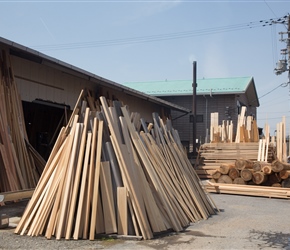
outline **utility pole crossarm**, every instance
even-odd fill
[[[290,16],[288,13],[288,15],[284,17],[283,21],[276,21],[272,23],[278,24],[276,23],[285,24],[286,22],[287,26],[287,31],[285,32],[279,32],[279,33],[281,36],[280,41],[284,42],[286,43],[286,47],[285,49],[281,49],[281,54],[283,58],[277,62],[277,67],[274,69],[276,74],[279,75],[287,71],[288,71],[288,81],[286,85],[289,85],[290,83]],[[286,38],[282,35],[287,35]]]

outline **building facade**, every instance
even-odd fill
[[[218,112],[219,116],[219,124],[221,124],[223,120],[229,120],[233,122],[235,133],[237,121],[242,106],[247,106],[247,111],[246,115],[251,116],[255,119],[257,119],[257,108],[259,105],[257,94],[253,77],[236,77],[234,78],[224,78],[202,79],[197,79],[196,100],[196,138],[199,143],[209,142],[209,137],[211,121],[211,113]],[[124,83],[125,86],[135,89],[192,110],[193,106],[193,92],[192,81],[188,80],[182,81],[172,81],[144,82]],[[191,149],[193,134],[193,130],[192,114],[183,114],[177,111],[173,111],[171,114],[174,127],[178,130],[181,139],[183,143],[188,149],[189,153],[192,149]]]
[[[49,154],[49,149],[53,147],[56,136],[59,130],[69,115],[83,89],[90,90],[96,97],[103,96],[110,100],[117,100],[128,106],[130,112],[137,112],[147,123],[152,122],[152,113],[157,113],[164,116],[170,116],[172,110],[187,114],[191,111],[185,108],[150,95],[135,90],[96,75],[54,58],[48,56],[39,52],[6,39],[0,37],[0,62],[6,60],[9,64],[13,72],[13,76],[22,101],[25,120],[25,124],[29,140],[36,150],[40,152],[46,159]]]

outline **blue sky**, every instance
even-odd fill
[[[286,115],[287,131],[289,131],[290,115],[289,85],[285,87],[277,87],[281,84],[288,82],[287,72],[277,77],[274,72],[277,60],[282,59],[280,55],[280,49],[286,47],[285,43],[280,42],[278,32],[287,30],[283,24],[264,26],[259,21],[282,17],[290,13],[290,1],[268,1],[264,0],[250,1],[177,1],[137,1],[109,1],[12,1],[0,1],[0,36],[21,44],[35,49],[43,53],[118,83],[134,81],[177,80],[192,79],[192,62],[197,60],[197,78],[237,77],[242,76],[253,76],[256,84],[258,96],[262,96],[258,110],[258,124],[261,128],[268,122],[272,135],[277,123],[282,121],[282,116]]]

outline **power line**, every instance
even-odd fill
[[[273,19],[263,20],[233,25],[217,27],[198,30],[194,30],[174,33],[163,34],[144,36],[133,37],[114,39],[106,40],[102,40],[87,42],[70,43],[60,44],[40,45],[30,46],[35,49],[44,51],[53,50],[60,50],[79,49],[96,47],[109,46],[124,45],[129,44],[144,43],[161,41],[186,38],[197,36],[216,34],[218,33],[235,31],[239,30],[255,28],[263,27],[272,25],[272,21],[280,20],[276,18]]]
[[[257,98],[260,99],[265,96],[271,93],[283,85],[284,84],[281,84],[279,85],[270,91],[259,97]]]
[[[264,0],[264,2],[270,10],[274,15],[275,16],[277,17],[273,10],[272,9],[266,1],[267,0]]]

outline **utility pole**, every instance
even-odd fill
[[[290,16],[288,13],[288,30],[287,28],[288,34],[287,45],[288,61],[288,85],[290,82]]]
[[[288,81],[285,85],[285,86],[289,85],[290,87],[290,16],[289,14],[283,18],[282,21],[276,21],[272,23],[276,23],[285,24],[287,25],[287,31],[285,32],[279,32],[279,33],[281,36],[280,41],[284,42],[286,43],[286,47],[285,49],[281,49],[281,54],[283,58],[277,62],[277,67],[274,69],[276,74],[279,75],[287,71],[288,71]],[[285,39],[284,36],[284,35],[287,35]]]

